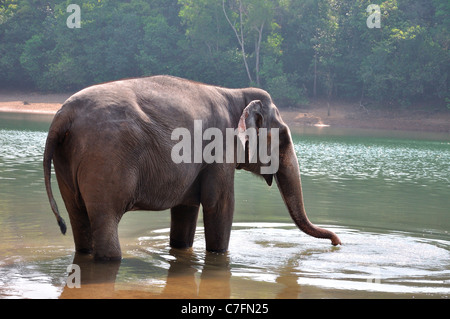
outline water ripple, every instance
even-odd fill
[[[329,289],[346,290],[360,290],[376,292],[430,294],[445,296],[450,293],[450,241],[419,238],[404,232],[394,232],[385,234],[366,232],[346,228],[325,226],[338,233],[344,245],[337,247],[330,246],[328,242],[310,237],[302,233],[290,224],[278,223],[235,223],[232,231],[229,254],[232,275],[238,277],[255,281],[277,283],[281,277],[297,277],[297,282],[301,285],[307,286],[311,285]],[[169,264],[170,260],[164,261],[164,256],[167,256],[169,229],[160,229],[140,238],[139,245],[154,255],[158,255],[160,264]],[[197,231],[193,250],[201,260],[205,253],[203,229]]]
[[[376,139],[365,142],[351,141],[304,139],[296,141],[295,146],[303,174],[307,176],[325,176],[335,180],[350,179],[368,179],[379,178],[389,181],[402,182],[406,181],[413,182],[425,181],[450,183],[450,146],[443,142],[429,142],[396,140],[391,143],[385,140],[379,143]]]

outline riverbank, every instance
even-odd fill
[[[308,106],[302,109],[281,110],[283,120],[290,126],[296,127],[303,126],[324,126],[348,128],[388,130],[433,132],[444,133],[450,133],[450,110],[446,110],[420,107],[416,107],[405,109],[389,109],[373,108],[361,106],[357,103],[340,102],[330,103],[330,107],[325,101],[315,101]]]
[[[316,126],[390,130],[435,132],[444,133],[450,133],[450,110],[437,110],[433,108],[422,108],[418,107],[394,110],[363,107],[355,103],[334,102],[328,107],[327,102],[318,100],[303,108],[287,109],[280,109],[284,121],[291,127]],[[10,112],[44,114],[54,114],[71,94],[48,94],[13,92],[0,92],[0,112]]]
[[[30,113],[55,114],[61,107],[64,102],[71,94],[48,94],[34,93],[12,92],[0,92],[0,112]]]

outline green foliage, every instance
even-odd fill
[[[443,47],[436,41],[433,29],[434,23],[433,8],[418,10],[424,4],[417,1],[398,1],[398,6],[396,5],[397,1],[385,1],[384,5],[386,10],[385,15],[394,19],[384,18],[384,27],[378,41],[373,43],[371,52],[363,60],[363,64],[360,69],[362,78],[365,84],[367,96],[377,101],[385,104],[407,106],[415,101],[436,100],[443,100],[448,91],[448,69],[450,58],[447,48]],[[398,12],[402,6],[404,11]]]
[[[405,107],[416,101],[440,101],[442,105],[449,105],[448,74],[450,65],[449,0],[352,0],[126,0],[87,0],[83,1],[63,0],[2,0],[0,6],[0,87],[39,89],[43,91],[75,91],[91,84],[123,78],[159,74],[170,74],[227,87],[259,86],[269,91],[279,106],[293,106],[305,103],[312,97],[365,99],[394,107]],[[381,28],[369,29],[365,22],[369,15],[365,8],[372,3],[379,5],[381,10]],[[81,8],[81,28],[68,29],[66,21],[71,12],[66,12],[67,6],[77,2]]]

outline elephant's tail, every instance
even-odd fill
[[[53,212],[56,218],[62,234],[65,234],[67,229],[64,219],[60,215],[55,199],[54,199],[51,187],[51,167],[53,155],[56,148],[58,144],[62,142],[70,126],[70,122],[67,117],[63,115],[63,109],[61,109],[56,115],[50,127],[46,142],[43,161],[45,185],[50,204]]]

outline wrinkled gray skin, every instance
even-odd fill
[[[224,252],[228,248],[234,208],[234,169],[244,169],[260,175],[260,164],[240,163],[174,163],[171,159],[171,149],[179,140],[171,140],[171,133],[176,128],[183,127],[189,129],[193,138],[194,120],[203,120],[203,131],[210,127],[217,127],[225,134],[225,128],[237,128],[242,118],[246,127],[280,128],[279,169],[276,174],[262,176],[270,186],[274,177],[291,216],[298,227],[311,236],[331,239],[333,246],[341,243],[334,233],[312,225],[305,214],[298,163],[289,129],[282,119],[269,94],[259,88],[228,89],[207,85],[169,76],[157,76],[111,82],[86,88],[70,97],[56,114],[50,128],[45,148],[44,163],[45,183],[51,206],[63,233],[66,227],[53,198],[50,181],[51,164],[52,158],[60,191],[69,215],[74,237],[76,252],[94,253],[95,259],[114,260],[122,258],[118,235],[118,223],[125,212],[136,210],[160,210],[171,209],[170,246],[177,248],[192,247],[196,227],[199,205],[203,207],[206,247],[207,251]]]

